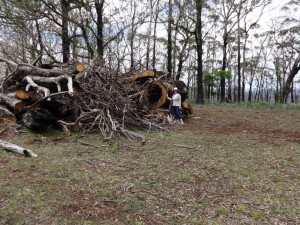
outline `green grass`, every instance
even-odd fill
[[[277,103],[259,102],[253,102],[227,103],[214,102],[213,104],[209,103],[207,103],[207,105],[214,106],[218,106],[234,108],[240,108],[259,109],[280,109],[295,110],[299,110],[300,108],[300,104],[289,103],[285,104]],[[190,104],[195,105],[195,101],[192,100]]]
[[[86,137],[73,135],[62,140],[56,140],[63,135],[59,131],[41,134],[27,132],[8,141],[31,149],[38,154],[38,158],[27,158],[0,150],[0,224],[157,224],[268,224],[281,223],[300,224],[299,196],[300,164],[300,147],[298,143],[284,141],[275,143],[262,141],[255,132],[227,132],[226,127],[236,122],[227,123],[226,109],[232,114],[231,107],[219,106],[209,106],[207,114],[196,111],[209,124],[215,119],[213,113],[225,114],[225,133],[214,133],[210,130],[202,130],[202,122],[197,125],[198,133],[194,128],[189,130],[176,127],[169,132],[155,131],[149,134],[143,144],[137,140],[132,142],[122,137],[115,142],[105,142],[97,132]],[[242,116],[240,110],[237,115]],[[93,145],[82,145],[88,143]]]

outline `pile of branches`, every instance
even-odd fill
[[[145,138],[140,133],[134,132],[126,128],[134,126],[150,128],[154,126],[162,129],[166,129],[162,125],[158,115],[162,110],[160,109],[154,110],[146,104],[149,95],[156,95],[156,93],[148,90],[153,90],[163,84],[158,83],[159,79],[155,71],[150,71],[151,76],[144,79],[133,79],[132,74],[121,74],[111,69],[107,69],[96,65],[92,67],[85,68],[82,63],[72,62],[55,66],[50,68],[40,68],[32,65],[24,64],[17,64],[6,59],[0,58],[0,61],[5,62],[8,66],[8,72],[2,80],[1,91],[1,105],[6,109],[5,113],[0,110],[0,125],[9,121],[13,123],[17,122],[21,122],[23,126],[35,130],[47,129],[48,126],[58,126],[62,128],[67,135],[72,131],[80,131],[87,132],[95,129],[99,129],[104,137],[108,139],[113,137],[117,134],[121,134],[129,137],[134,137]],[[9,98],[15,104],[8,104],[5,98]],[[167,96],[163,96],[164,102]],[[10,115],[9,119],[6,114]]]
[[[119,133],[129,137],[137,137],[144,138],[141,134],[131,131],[126,128],[128,126],[146,127],[150,128],[154,126],[162,128],[158,123],[157,116],[151,113],[147,107],[143,103],[145,97],[145,93],[144,91],[145,85],[138,85],[132,80],[131,76],[125,74],[121,74],[113,70],[98,67],[98,68],[91,69],[76,77],[76,80],[80,88],[79,93],[74,98],[75,107],[79,108],[81,113],[75,123],[67,125],[77,126],[80,121],[82,124],[82,129],[85,131],[89,131],[98,128],[104,137],[109,138],[113,137],[114,134]]]

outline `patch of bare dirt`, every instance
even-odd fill
[[[259,141],[267,143],[286,142],[293,142],[300,143],[300,129],[298,125],[300,122],[300,116],[298,111],[294,110],[283,110],[261,109],[230,108],[214,106],[204,106],[196,105],[194,108],[194,115],[185,119],[185,125],[180,129],[188,130],[194,133],[200,132],[198,133],[208,132],[218,134],[240,134],[242,133],[257,137]]]

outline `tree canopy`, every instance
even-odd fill
[[[282,15],[277,11],[272,18],[264,16],[271,4],[269,0],[250,1],[246,0],[240,1],[173,0],[127,1],[121,0],[115,1],[95,0],[91,1],[83,0],[47,0],[35,1],[0,0],[0,22],[1,30],[0,43],[0,56],[14,61],[18,63],[30,63],[38,59],[37,64],[64,62],[75,59],[85,63],[91,63],[95,58],[100,59],[103,65],[121,72],[127,72],[134,69],[139,70],[154,68],[159,70],[168,71],[168,76],[176,80],[180,79],[186,82],[190,90],[191,98],[196,98],[198,103],[202,103],[209,98],[209,92],[216,92],[215,97],[221,101],[228,99],[232,101],[273,101],[278,102],[295,101],[294,95],[299,95],[299,87],[293,82],[297,77],[297,67],[299,48],[299,21],[295,15],[300,6],[292,0],[283,5],[282,9],[289,12]],[[208,86],[204,71],[217,76],[215,71],[221,71],[232,76],[219,76],[218,85]]]

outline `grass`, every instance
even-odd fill
[[[8,141],[31,149],[38,154],[38,158],[27,158],[0,150],[0,224],[173,224],[300,224],[299,188],[300,184],[300,147],[298,141],[287,141],[283,138],[275,137],[273,142],[268,140],[267,131],[268,127],[261,123],[260,133],[252,132],[249,127],[257,128],[258,124],[239,127],[238,118],[251,118],[255,116],[269,116],[263,111],[239,108],[237,112],[229,106],[209,106],[204,108],[195,106],[195,116],[200,116],[201,120],[188,121],[184,127],[176,126],[169,132],[159,131],[151,132],[143,143],[137,140],[132,142],[122,138],[115,142],[106,142],[96,133],[86,136],[71,136],[61,140],[62,133],[55,131],[42,134],[27,132]],[[238,124],[237,130],[231,129],[232,124]],[[290,132],[288,124],[283,133]],[[278,109],[278,116],[286,116]],[[99,146],[83,145],[82,142]],[[272,125],[270,120],[269,127],[277,127]]]
[[[211,105],[215,106],[219,106],[235,108],[241,108],[260,109],[274,109],[281,110],[279,109],[294,110],[299,110],[300,108],[300,104],[289,103],[285,104],[276,103],[260,102],[247,102],[233,103],[227,104],[229,103],[222,103],[216,102],[212,104]],[[209,106],[211,104],[209,102],[208,104]],[[195,104],[194,102],[193,104]]]

